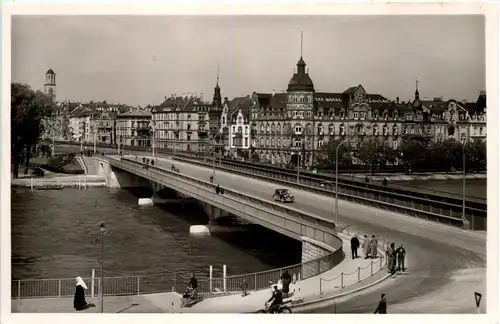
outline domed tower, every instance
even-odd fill
[[[45,76],[44,93],[51,95],[55,98],[56,94],[56,75],[54,71],[50,68],[46,73]]]

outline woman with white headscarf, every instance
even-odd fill
[[[82,278],[79,276],[77,277],[76,278],[76,289],[74,299],[74,308],[78,311],[84,310],[84,309],[88,308],[88,306],[85,300],[85,296],[84,289],[88,289],[85,283]]]

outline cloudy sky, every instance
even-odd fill
[[[17,16],[12,18],[12,81],[30,84],[35,89],[43,89],[44,74],[50,67],[57,73],[57,99],[78,101],[101,100],[137,105],[158,104],[169,94],[204,93],[204,99],[211,99],[216,79],[218,61],[220,65],[220,84],[224,98],[250,94],[254,91],[264,92],[285,90],[300,56],[300,32],[304,32],[303,55],[317,91],[341,92],[351,86],[361,84],[370,93],[379,93],[392,100],[399,96],[403,101],[414,97],[415,79],[419,79],[421,96],[475,100],[480,90],[485,90],[485,43],[484,20],[481,16],[231,16]]]

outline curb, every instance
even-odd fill
[[[301,307],[308,306],[319,303],[329,301],[343,297],[353,294],[371,287],[391,277],[392,275],[393,274],[388,274],[386,275],[380,279],[376,280],[376,281],[365,286],[360,287],[354,290],[346,292],[336,295],[325,298],[322,298],[302,303],[296,305],[291,307],[294,308],[300,309]]]
[[[355,289],[351,291],[349,291],[332,296],[324,298],[320,298],[313,300],[301,303],[294,305],[292,303],[292,308],[298,309],[315,304],[332,300],[347,296],[353,294],[371,287],[391,277],[394,274],[387,274],[381,278],[369,284]],[[385,252],[378,248],[378,252],[385,258]],[[342,234],[347,237],[351,237],[346,233],[342,232],[337,234]],[[378,270],[381,271],[385,269],[385,266]],[[362,282],[363,280],[359,281]]]

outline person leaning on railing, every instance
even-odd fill
[[[197,293],[198,283],[197,279],[193,271],[191,274],[191,277],[188,285],[188,289],[190,288],[192,289],[191,294],[191,298],[193,299],[197,297]]]

